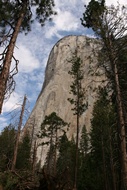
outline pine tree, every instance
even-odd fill
[[[85,184],[87,184],[86,180],[84,179],[86,179],[86,175],[88,176],[87,169],[89,153],[88,154],[89,150],[90,142],[89,135],[87,131],[86,126],[84,125],[81,132],[80,142],[79,153],[80,151],[79,158],[79,165],[78,170],[79,170],[78,174],[79,172],[78,179],[78,189],[82,190],[83,189],[88,185]]]
[[[10,126],[5,127],[1,133],[0,136],[0,171],[4,172],[6,170],[11,169],[12,160],[14,148],[14,145],[16,133],[14,127],[12,125],[8,125]]]
[[[60,137],[61,137],[61,134],[65,132],[65,129],[63,128],[67,127],[68,129],[68,124],[61,119],[55,112],[52,112],[50,115],[46,116],[45,117],[41,125],[41,130],[39,134],[39,138],[46,138],[46,139],[43,143],[42,141],[42,145],[46,145],[45,144],[49,145],[49,149],[47,161],[47,173],[51,174],[50,166],[52,165],[50,161],[52,160],[54,161],[53,165],[53,169],[52,174],[53,172],[55,176],[56,171],[56,167],[57,153],[58,146]],[[52,159],[52,156],[54,156],[54,159]],[[58,131],[59,133],[60,135],[58,135]]]
[[[93,116],[91,122],[90,140],[89,143],[89,150],[86,155],[80,154],[80,159],[81,159],[79,168],[79,172],[78,189],[82,190],[86,189],[99,190],[103,189],[106,190],[106,189],[110,190],[115,189],[113,190],[119,189],[120,182],[119,169],[119,154],[118,156],[119,149],[118,145],[117,128],[117,119],[116,114],[115,107],[110,100],[106,88],[102,89],[100,88],[98,96],[98,99],[95,103],[93,109]]]
[[[82,129],[80,141],[80,150],[84,157],[88,152],[89,148],[89,138],[85,124]]]
[[[19,169],[24,170],[22,169],[30,170],[31,168],[31,150],[30,137],[28,133],[26,133],[22,140],[19,144],[19,147],[17,157],[16,165],[16,169]]]
[[[70,86],[70,94],[74,95],[73,96],[72,98],[68,98],[68,101],[72,104],[73,108],[72,108],[74,116],[75,114],[76,116],[76,131],[77,129],[76,136],[76,147],[75,164],[75,175],[74,186],[74,190],[78,189],[77,188],[76,186],[77,182],[77,178],[78,164],[78,156],[79,138],[79,125],[80,127],[79,119],[80,117],[86,109],[87,105],[85,101],[85,95],[84,90],[82,86],[83,74],[82,66],[82,62],[81,58],[77,56],[77,52],[75,52],[75,54],[70,61],[72,64],[71,71],[70,69],[69,73],[72,77],[73,80]]]
[[[99,181],[95,183],[101,183],[100,187],[105,189],[106,190],[112,189],[116,190],[118,187],[117,181],[119,181],[119,179],[117,179],[118,173],[118,169],[119,165],[117,163],[119,162],[118,155],[118,147],[117,130],[116,115],[114,107],[109,100],[105,89],[101,89],[99,93],[99,98],[96,102],[94,106],[93,113],[93,117],[91,123],[91,131],[90,135],[91,141],[91,153],[94,160],[96,166],[94,167],[96,168],[99,175],[98,176],[97,181]]]
[[[84,15],[83,13],[82,25],[89,28],[92,28],[95,33],[97,37],[101,38],[102,42],[102,48],[100,52],[99,53],[99,63],[102,68],[103,68],[108,79],[109,79],[110,85],[114,92],[117,109],[118,111],[119,127],[118,131],[120,139],[119,140],[120,144],[121,162],[121,170],[123,185],[122,189],[123,188],[127,189],[127,157],[126,148],[127,150],[126,143],[126,126],[127,114],[126,107],[127,107],[126,103],[126,99],[127,83],[125,79],[125,76],[127,76],[126,69],[125,59],[123,60],[121,59],[122,55],[126,55],[127,53],[127,46],[126,33],[127,29],[126,25],[125,20],[127,20],[127,6],[121,6],[118,4],[116,8],[115,6],[107,7],[105,5],[105,1],[103,0],[98,1],[92,0],[91,0],[87,7],[86,8]]]
[[[71,189],[73,188],[74,176],[75,160],[75,159],[74,155],[75,151],[76,148],[75,143],[73,138],[70,142],[68,139],[66,135],[66,134],[65,132],[61,138],[59,148],[59,153],[57,161],[57,176],[61,176],[61,182],[62,184],[66,184],[66,189],[68,186],[68,190],[69,188]]]
[[[18,60],[15,59],[13,54],[15,46],[16,41],[19,33],[23,31],[29,32],[31,28],[31,25],[34,19],[33,18],[32,7],[35,8],[35,19],[39,21],[39,23],[43,26],[46,20],[51,18],[51,15],[56,13],[53,10],[54,5],[54,1],[52,0],[39,0],[41,1],[35,0],[31,0],[33,1],[27,0],[18,0],[10,1],[0,0],[1,9],[0,10],[0,25],[2,32],[3,35],[1,41],[1,46],[3,43],[7,44],[5,49],[1,55],[0,62],[1,60],[0,67],[0,114],[2,110],[2,105],[6,94],[7,96],[10,92],[14,90],[15,82],[12,77],[18,72]],[[10,72],[11,62],[13,58],[15,62],[16,60],[15,68],[12,70],[15,72]],[[9,43],[6,42],[9,41]]]

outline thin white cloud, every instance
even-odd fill
[[[105,0],[106,5],[109,6],[113,4],[113,5],[117,5],[119,1],[120,4],[127,5],[127,1],[125,0]],[[83,2],[85,6],[86,3],[86,5],[91,1],[89,0],[81,0],[82,4]],[[56,0],[58,1],[60,0]]]
[[[56,37],[61,38],[64,36],[62,36],[58,33],[62,31],[63,32],[76,31],[78,29],[79,25],[79,20],[75,15],[68,11],[63,11],[59,9],[57,9],[57,14],[59,15],[55,16],[54,15],[53,24],[52,28],[51,26],[50,26],[45,35],[47,37],[45,38],[50,38],[54,36],[58,36]]]
[[[63,37],[63,36],[59,34],[56,26],[53,27],[47,26],[48,28],[47,33],[46,31],[45,36],[48,40],[49,39],[55,36],[59,39]]]
[[[113,4],[114,5],[118,5],[118,1],[121,5],[127,5],[127,1],[125,0],[118,0],[120,1],[114,0],[106,0],[106,5],[109,6]]]
[[[77,17],[75,17],[72,13],[68,11],[64,11],[58,10],[58,16],[56,17],[54,17],[54,23],[57,29],[57,30],[66,31],[75,31],[78,27],[78,21],[79,21]]]
[[[19,94],[15,92],[10,96],[9,101],[5,101],[4,104],[3,108],[3,112],[9,112],[17,108],[18,107],[19,107],[18,103],[20,99],[21,101],[21,94]]]
[[[55,0],[55,7],[56,9],[59,8],[62,10],[66,10],[75,9],[77,4],[80,4],[80,1],[76,0]]]
[[[21,44],[16,45],[18,46],[18,48],[15,48],[15,50],[14,54],[16,58],[16,59],[20,60],[19,64],[18,68],[19,66],[19,71],[22,72],[27,73],[31,72],[36,69],[39,68],[40,65],[38,59],[33,56],[30,50],[23,45]]]

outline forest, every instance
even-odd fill
[[[72,83],[70,86],[70,97],[65,97],[70,103],[72,111],[76,118],[76,138],[68,139],[67,134],[72,124],[65,122],[57,115],[55,111],[45,117],[41,124],[39,133],[36,136],[42,140],[42,143],[38,144],[27,130],[22,131],[21,129],[26,97],[24,99],[19,120],[18,128],[10,124],[4,128],[0,134],[0,190],[61,190],[127,190],[127,145],[126,141],[127,115],[127,88],[127,37],[126,33],[127,29],[126,25],[127,19],[127,7],[119,5],[107,7],[104,0],[91,0],[87,6],[85,6],[85,10],[81,19],[81,24],[86,28],[92,29],[96,38],[100,39],[101,43],[101,48],[97,51],[98,66],[104,73],[106,77],[105,85],[96,89],[98,96],[93,108],[90,131],[88,132],[85,123],[82,127],[81,134],[79,133],[80,129],[80,116],[87,110],[88,104],[85,98],[85,93],[82,82],[83,78],[83,74],[82,59],[75,53],[70,61],[71,69],[68,73],[72,78]],[[0,46],[8,38],[9,43],[1,55],[0,76],[0,112],[1,112],[4,99],[15,89],[15,82],[13,77],[17,72],[17,61],[13,55],[16,40],[19,32],[24,31],[29,32],[32,22],[32,16],[31,7],[36,6],[36,18],[42,26],[47,19],[53,14],[57,14],[51,9],[55,6],[53,0],[43,1],[32,0],[34,1],[22,0],[8,1],[0,0],[0,24],[2,35],[0,38]],[[47,146],[48,150],[43,167],[37,157],[37,148]],[[15,67],[13,71],[10,70],[12,58],[15,60]],[[14,8],[16,5],[17,9]],[[7,32],[9,27],[9,32]],[[93,74],[98,75],[98,73]]]

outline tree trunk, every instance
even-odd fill
[[[79,110],[80,112],[79,108],[80,102],[79,103],[80,99],[80,94],[79,87],[81,87],[81,85],[79,81],[78,80],[79,74],[77,71],[77,85],[76,83],[77,87],[77,115],[76,113],[77,119],[77,124],[76,139],[76,150],[75,161],[75,165],[74,180],[74,185],[73,190],[77,190],[77,184],[78,170],[78,153],[79,139],[79,117],[80,119]]]
[[[20,134],[22,123],[23,116],[25,108],[26,100],[26,96],[24,96],[24,98],[21,112],[20,117],[18,128],[16,139],[16,141],[15,145],[13,158],[12,165],[12,172],[15,168],[17,158],[18,146],[19,144]]]
[[[77,112],[77,127],[76,140],[76,148],[75,161],[75,167],[74,180],[74,186],[73,190],[77,190],[77,180],[78,166],[78,151],[79,137],[79,115]],[[79,108],[79,104],[78,102],[78,106]],[[79,100],[78,101],[79,103]]]
[[[102,149],[102,157],[103,165],[103,169],[104,183],[104,189],[107,190],[108,190],[107,176],[106,173],[106,166],[105,155],[104,146],[103,133],[101,137]]]
[[[120,145],[121,151],[120,149],[121,154],[122,166],[121,170],[122,169],[121,173],[122,171],[123,185],[125,190],[127,190],[127,160],[126,145],[126,137],[125,126],[124,115],[122,103],[122,98],[120,88],[119,79],[117,66],[118,65],[114,64],[115,81],[116,92],[117,104],[118,110],[120,130]]]
[[[16,25],[10,41],[8,47],[7,52],[4,59],[3,64],[2,72],[0,74],[0,115],[2,111],[2,109],[4,98],[6,91],[7,87],[7,83],[9,75],[11,64],[14,49],[18,34],[19,34],[20,28],[22,24],[22,20],[23,21],[26,9],[26,3],[24,3],[22,10]]]
[[[108,37],[109,41],[108,45],[105,40],[104,42],[107,49],[107,51],[109,55],[110,64],[112,68],[113,72],[114,81],[116,96],[116,100],[117,108],[119,123],[119,131],[117,131],[121,134],[119,134],[120,138],[120,145],[121,163],[121,171],[123,187],[126,190],[127,190],[127,161],[126,144],[126,136],[125,125],[124,110],[123,106],[122,97],[120,86],[119,77],[119,71],[118,71],[116,59],[117,57],[116,53],[118,53],[115,50],[115,46],[113,44],[112,38]]]
[[[109,144],[110,150],[110,158],[111,168],[112,178],[113,190],[117,190],[116,183],[115,169],[114,167],[113,154],[112,144],[111,135],[111,129],[109,135],[110,136],[110,140]]]

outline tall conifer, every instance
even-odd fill
[[[21,31],[24,31],[29,32],[31,29],[31,25],[34,19],[33,17],[32,8],[36,9],[35,10],[35,19],[39,21],[39,23],[43,26],[46,20],[51,18],[51,15],[56,13],[53,10],[54,5],[54,1],[52,0],[39,0],[41,1],[35,0],[31,0],[33,1],[27,0],[16,0],[10,1],[0,0],[0,26],[2,36],[0,38],[0,45],[6,44],[6,48],[4,49],[3,53],[0,54],[0,102],[0,114],[2,111],[2,107],[5,96],[10,94],[10,92],[14,90],[15,84],[13,77],[18,71],[18,63],[19,61],[15,59],[14,54],[13,54],[16,42],[18,35]],[[16,61],[15,67],[10,73],[11,64],[13,58],[15,62]]]
[[[84,89],[82,85],[83,75],[82,62],[81,58],[77,56],[77,52],[76,51],[74,56],[73,54],[71,61],[70,59],[71,65],[72,63],[71,69],[68,73],[72,76],[72,82],[70,86],[70,94],[72,94],[72,98],[68,98],[68,100],[72,105],[72,110],[74,115],[76,115],[76,146],[75,163],[75,172],[74,185],[73,189],[76,190],[77,190],[77,180],[78,162],[78,156],[79,138],[79,134],[80,120],[79,122],[80,117],[86,109],[87,107],[87,105],[85,101],[85,94]]]
[[[123,55],[127,54],[127,34],[126,36],[127,30],[127,6],[122,6],[119,4],[115,7],[116,6],[106,7],[105,4],[105,0],[101,0],[97,1],[95,0],[91,0],[86,8],[81,20],[84,27],[92,28],[96,36],[102,40],[102,48],[99,53],[98,60],[99,58],[99,65],[103,68],[108,79],[111,87],[114,92],[114,99],[117,107],[117,111],[119,120],[118,128],[120,146],[121,160],[121,170],[123,189],[127,189],[127,160],[126,133],[127,109],[126,111],[127,104],[126,97],[127,87],[127,83],[124,76],[127,76],[125,60],[120,59]],[[124,89],[123,87],[124,84]]]

